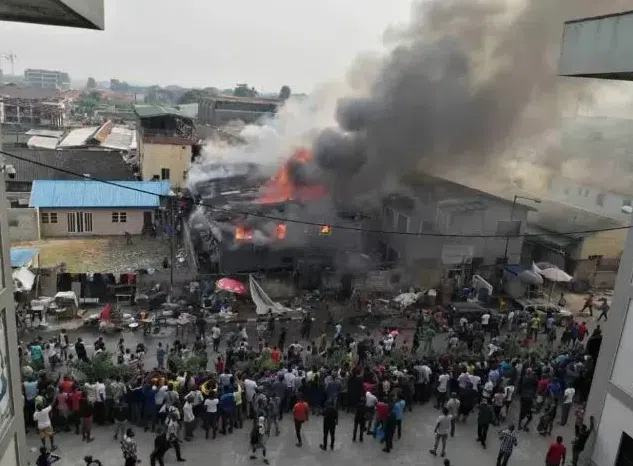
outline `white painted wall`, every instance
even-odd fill
[[[17,461],[17,452],[16,448],[15,439],[11,439],[6,449],[3,453],[0,459],[0,466],[17,466],[18,462]]]
[[[611,382],[633,397],[633,370],[631,370],[631,362],[633,359],[633,338],[628,337],[633,334],[633,300],[629,299],[626,319],[622,331],[619,346],[617,351],[613,368],[611,375]],[[621,310],[615,309],[616,312],[621,312]],[[629,276],[629,281],[632,279]]]
[[[611,395],[607,394],[603,411],[598,429],[592,460],[596,465],[603,466],[614,466],[617,456],[622,432],[626,432],[629,436],[633,436],[633,412]]]
[[[552,178],[548,188],[548,197],[557,201],[573,205],[592,212],[619,220],[629,221],[630,215],[622,212],[622,206],[627,205],[633,205],[633,196],[630,196],[593,186],[588,186],[561,176]]]

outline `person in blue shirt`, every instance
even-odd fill
[[[548,393],[554,403],[558,403],[559,402],[562,395],[563,390],[558,378],[554,378],[548,388]]]
[[[227,426],[229,430],[229,434],[233,432],[233,423],[234,409],[235,403],[233,391],[225,390],[219,399],[219,406],[221,414],[222,422],[222,434],[226,436]]]
[[[44,368],[44,364],[42,347],[39,341],[36,341],[30,345],[30,350],[31,358],[34,369],[39,370]]]
[[[35,400],[38,394],[38,382],[32,378],[28,378],[30,379],[23,382],[23,389],[25,400],[26,417],[25,420],[27,426],[33,424],[33,415],[35,411]]]
[[[150,428],[153,433],[156,426],[157,416],[158,414],[155,407],[155,393],[154,389],[152,385],[147,383],[142,386],[141,392],[143,399],[143,418],[144,430],[148,431]]]
[[[402,419],[403,421],[404,412],[406,404],[405,400],[400,398],[393,405],[393,413],[395,417],[397,430],[398,439],[401,439]]]

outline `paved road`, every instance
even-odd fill
[[[367,437],[363,444],[351,442],[352,415],[343,414],[336,433],[337,437],[334,451],[323,452],[319,448],[322,436],[322,418],[312,417],[304,428],[304,448],[296,448],[293,425],[287,415],[282,422],[282,431],[280,437],[272,437],[268,442],[268,454],[271,464],[279,466],[316,465],[346,465],[377,464],[385,460],[394,465],[421,466],[442,465],[442,460],[428,454],[433,441],[433,430],[438,411],[428,405],[414,407],[413,412],[405,414],[402,439],[395,441],[394,449],[390,454],[384,453],[376,440]],[[245,428],[225,437],[220,436],[215,440],[205,440],[203,431],[197,430],[193,442],[183,442],[183,456],[189,465],[209,464],[230,465],[262,464],[261,460],[251,461],[248,457],[249,431]],[[123,464],[118,443],[112,439],[113,430],[109,427],[95,427],[95,442],[87,444],[73,434],[61,434],[56,437],[62,459],[58,464],[62,466],[80,465],[85,455],[91,454],[100,459],[106,466]],[[471,418],[466,425],[458,425],[455,438],[448,439],[447,453],[452,465],[462,466],[479,465],[494,465],[499,444],[496,434],[498,429],[493,426],[490,431],[488,449],[484,450],[476,441],[476,418]],[[533,432],[519,434],[519,444],[509,464],[513,466],[542,466],[544,462],[544,453],[553,438],[545,438]],[[136,428],[136,434],[142,464],[149,465],[149,455],[153,442],[153,436]],[[562,427],[556,426],[552,436],[563,435],[568,445],[573,435],[573,426]],[[27,438],[31,450],[39,446],[39,438],[31,432]],[[166,455],[167,464],[176,464],[174,454],[172,450]],[[518,415],[518,406],[513,406],[511,417]],[[29,459],[33,462],[36,456],[35,452],[29,451]]]

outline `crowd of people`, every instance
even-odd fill
[[[119,365],[133,367],[127,380],[119,377],[80,380],[73,361],[90,361],[82,340],[78,338],[72,350],[66,332],[46,343],[38,337],[21,353],[25,417],[28,429],[35,428],[41,437],[43,458],[56,448],[54,432],[74,432],[87,442],[93,441],[93,423],[111,426],[111,436],[120,443],[124,465],[131,466],[139,461],[134,429],[155,432],[154,447],[148,462],[163,465],[166,453],[173,449],[177,461],[183,461],[182,442],[191,442],[200,435],[209,440],[247,430],[250,455],[255,459],[259,454],[267,465],[267,438],[281,434],[281,422],[286,415],[292,419],[297,448],[303,445],[302,427],[312,416],[319,416],[323,425],[322,450],[334,449],[339,416],[349,413],[353,420],[352,441],[363,442],[368,435],[381,441],[385,453],[391,452],[402,434],[403,422],[416,405],[431,403],[438,411],[430,454],[446,457],[456,430],[471,417],[476,417],[477,439],[482,448],[487,448],[490,426],[507,426],[498,432],[500,443],[496,466],[507,466],[520,439],[519,433],[529,431],[535,416],[538,420],[535,431],[544,436],[551,435],[554,424],[575,423],[575,437],[571,444],[571,464],[575,466],[593,428],[593,417],[586,426],[585,404],[598,351],[588,343],[601,337],[599,325],[584,345],[580,333],[583,323],[571,320],[558,339],[551,315],[525,328],[514,326],[510,315],[506,333],[491,325],[490,317],[472,322],[467,319],[449,319],[445,348],[435,348],[432,343],[434,334],[441,330],[432,316],[420,314],[411,343],[394,327],[373,332],[345,333],[340,322],[312,341],[310,314],[301,323],[301,340],[287,345],[287,329],[271,319],[256,344],[252,345],[244,327],[225,339],[221,353],[222,330],[215,324],[208,334],[204,324],[199,325],[197,338],[191,349],[177,340],[168,345],[158,343],[151,361],[142,343],[132,353],[122,338],[110,354],[102,338],[96,341],[93,358],[114,358]],[[567,457],[564,439],[559,436],[545,454],[547,466],[562,465]],[[198,370],[181,371],[170,362],[203,355]],[[214,368],[208,368],[208,353],[213,352]],[[50,377],[60,365],[60,377]]]

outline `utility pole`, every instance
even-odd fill
[[[174,208],[175,200],[175,196],[170,196],[170,207],[171,227],[170,250],[171,257],[170,278],[170,284],[171,290],[173,293],[174,279],[175,258],[176,238],[175,215]]]

